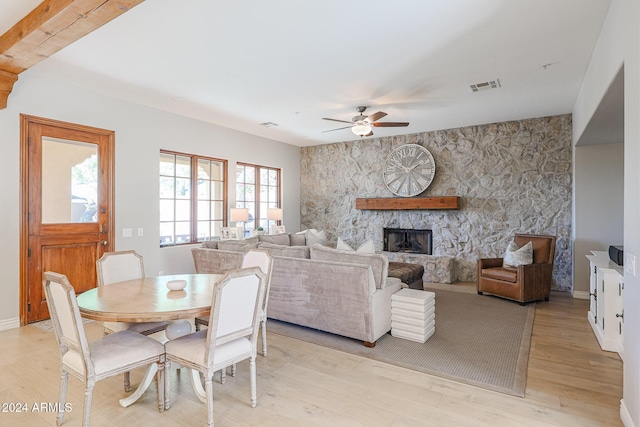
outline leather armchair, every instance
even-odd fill
[[[555,249],[555,236],[551,236],[520,234],[515,234],[515,242],[520,248],[531,240],[533,247],[533,264],[523,265],[516,267],[503,267],[503,258],[484,258],[478,260],[478,276],[477,291],[479,295],[487,293],[516,301],[523,305],[527,302],[544,299],[545,301],[549,300]]]

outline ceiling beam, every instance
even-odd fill
[[[67,46],[143,2],[145,0],[45,0],[4,34],[0,38],[0,109],[6,108],[8,98],[20,73],[52,55]]]

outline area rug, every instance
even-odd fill
[[[44,320],[36,322],[29,324],[32,326],[34,326],[44,331],[49,333],[53,333],[54,332],[52,323],[50,319],[46,319],[48,320]],[[93,320],[82,318],[82,320],[83,324],[87,324],[93,322]]]
[[[436,331],[424,344],[394,337],[389,332],[379,339],[374,348],[368,348],[360,341],[271,319],[267,323],[267,330],[271,332],[364,357],[514,396],[524,397],[532,328],[535,311],[535,302],[525,306],[495,297],[435,289],[435,312]]]

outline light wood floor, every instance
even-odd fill
[[[229,377],[224,385],[215,382],[215,420],[217,426],[543,426],[621,426],[619,407],[622,394],[622,363],[617,354],[601,351],[586,319],[588,301],[572,299],[568,294],[554,293],[549,303],[537,303],[525,398],[513,397],[350,355],[277,335],[269,335],[269,356],[258,356],[258,408],[251,409],[249,402],[248,364],[240,364],[236,378]],[[0,332],[0,426],[55,426],[55,413],[32,412],[33,404],[53,403],[57,400],[59,383],[59,357],[54,335],[31,326]],[[118,399],[125,396],[120,376],[99,382],[94,390],[91,426],[200,426],[206,424],[206,407],[194,397],[187,374],[174,371],[171,376],[172,408],[162,413],[157,412],[155,386],[151,387],[142,400],[127,409],[118,406]],[[83,389],[78,379],[70,378],[68,397],[73,409],[65,416],[65,426],[80,426],[82,415]],[[9,403],[27,403],[29,413],[1,413]],[[96,322],[85,326],[90,339],[101,336],[101,326]],[[467,284],[447,285],[447,290],[475,291]],[[137,384],[143,372],[132,371],[132,384]]]

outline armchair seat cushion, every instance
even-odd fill
[[[509,282],[514,283],[517,281],[517,268],[509,267],[496,267],[492,268],[486,268],[481,270],[481,277],[495,279]]]

